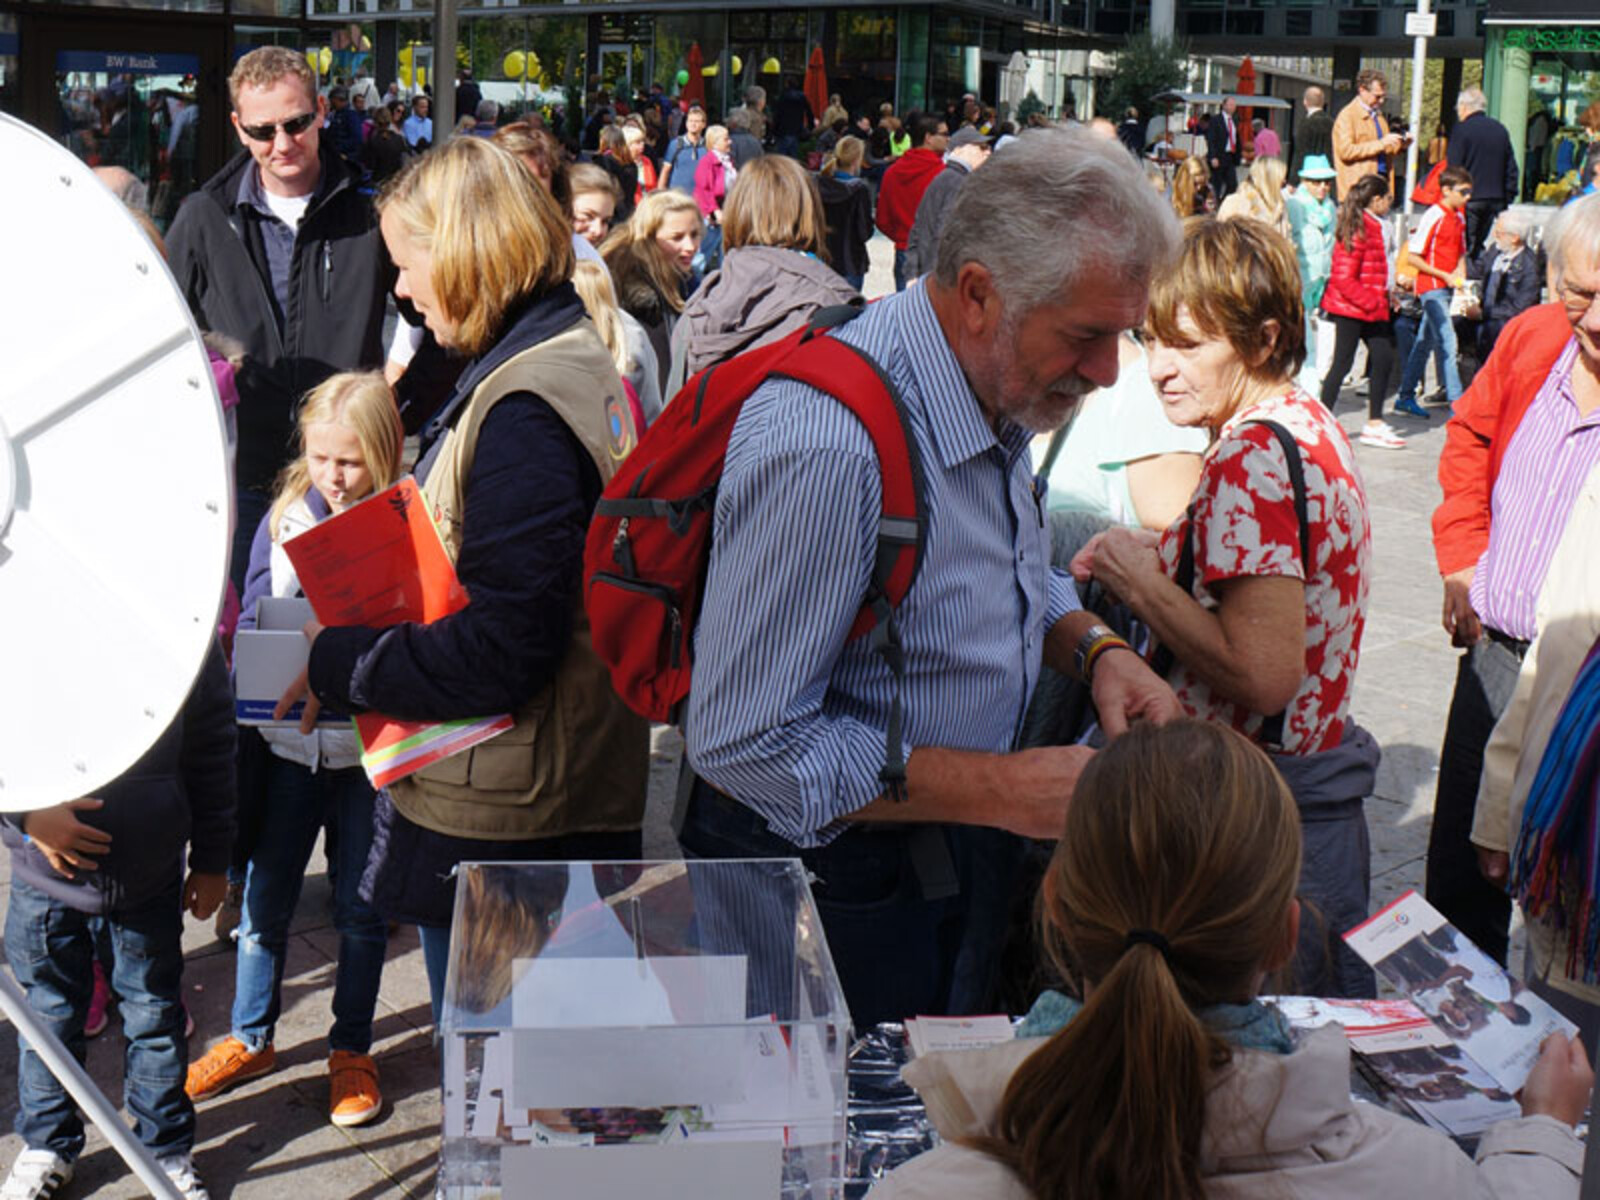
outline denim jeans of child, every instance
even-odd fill
[[[1397,401],[1413,400],[1425,372],[1427,352],[1432,348],[1435,352],[1440,381],[1445,389],[1448,402],[1453,405],[1462,393],[1456,337],[1450,314],[1451,288],[1439,287],[1422,294],[1422,325],[1404,362]]]
[[[93,985],[92,965],[96,938],[102,928],[112,947],[111,988],[120,998],[119,1013],[125,1037],[124,1100],[139,1141],[159,1158],[192,1150],[195,1111],[183,1088],[189,1060],[180,995],[183,963],[180,883],[175,863],[172,887],[147,903],[102,917],[72,910],[23,880],[12,880],[5,930],[6,956],[33,1012],[81,1064],[86,1056],[85,1024]],[[19,1036],[17,1133],[30,1149],[49,1149],[72,1162],[85,1146],[84,1126],[75,1103],[34,1050]]]
[[[373,1017],[386,950],[386,924],[357,894],[372,842],[374,793],[360,767],[314,771],[274,755],[268,767],[267,808],[247,873],[242,919],[239,928],[232,1034],[253,1051],[271,1044],[280,1006],[289,926],[299,899],[307,865],[324,822],[337,826],[338,837],[330,840],[340,861],[330,871],[334,887],[334,923],[339,936],[339,954],[335,977],[329,1049],[366,1053],[370,1049]]]

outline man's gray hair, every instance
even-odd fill
[[[92,169],[99,181],[130,209],[149,214],[148,191],[145,183],[125,167],[118,166],[99,166]]]
[[[1458,112],[1472,113],[1483,112],[1486,108],[1486,97],[1482,89],[1476,86],[1470,86],[1459,92],[1456,104]]]
[[[1600,265],[1600,193],[1595,193],[1564,205],[1544,227],[1543,242],[1547,255],[1549,277],[1553,288],[1563,285],[1568,267],[1587,265],[1592,268]]]
[[[499,103],[491,99],[482,99],[476,107],[476,119],[480,122],[494,122],[498,120],[500,109]]]
[[[1501,230],[1509,236],[1513,236],[1526,243],[1531,228],[1532,222],[1526,213],[1508,209],[1499,216],[1497,222]]]
[[[946,222],[937,250],[935,277],[940,286],[953,287],[964,264],[978,262],[990,272],[1008,315],[1016,318],[1091,280],[1124,279],[1146,286],[1176,259],[1182,233],[1177,218],[1122,145],[1094,136],[1085,127],[1055,127],[1026,130],[963,183]]]
[[[766,90],[761,85],[751,85],[744,90],[744,98],[746,105],[754,106],[765,100],[767,96]]]
[[[724,127],[730,131],[750,133],[752,123],[750,115],[746,110],[736,108],[728,112],[723,122]]]

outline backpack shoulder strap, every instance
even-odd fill
[[[772,374],[817,388],[848,408],[862,423],[875,447],[882,480],[882,508],[870,584],[862,609],[850,631],[851,638],[870,633],[872,649],[886,662],[895,683],[885,734],[885,760],[878,776],[890,797],[905,799],[903,679],[905,658],[895,610],[913,584],[922,557],[927,529],[923,469],[900,394],[868,352],[837,338],[815,335],[816,317],[805,338]],[[824,310],[817,316],[826,322],[834,317],[836,310]],[[858,311],[845,306],[842,316],[846,321]]]
[[[849,409],[865,427],[878,458],[882,480],[882,508],[872,585],[867,606],[851,631],[851,636],[860,636],[884,619],[878,601],[892,608],[898,605],[913,584],[924,546],[926,530],[923,471],[900,395],[869,353],[832,336],[807,338],[772,374],[818,388]]]

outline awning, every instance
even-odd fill
[[[1289,109],[1293,107],[1292,102],[1277,97],[1235,93],[1215,93],[1168,90],[1155,95],[1152,100],[1159,103],[1183,103],[1199,106],[1220,106],[1224,100],[1232,98],[1240,107]]]

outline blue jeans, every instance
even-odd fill
[[[898,248],[894,252],[893,269],[893,275],[896,292],[904,291],[908,282],[905,272],[906,251]]]
[[[1434,350],[1440,380],[1445,388],[1448,401],[1452,406],[1463,391],[1459,371],[1457,341],[1450,315],[1451,289],[1442,286],[1422,294],[1422,325],[1404,362],[1397,401],[1413,400],[1424,373],[1429,348]]]
[[[92,990],[92,965],[97,934],[108,937],[112,951],[110,986],[118,994],[125,1039],[124,1100],[140,1142],[159,1157],[190,1151],[194,1140],[194,1109],[183,1088],[189,1061],[180,996],[183,965],[180,884],[175,863],[172,888],[146,904],[102,917],[71,910],[24,881],[13,879],[5,928],[6,957],[35,1014],[82,1064],[86,1056],[85,1023]],[[72,1162],[84,1149],[84,1126],[74,1101],[19,1035],[18,1108],[15,1130],[30,1149],[49,1149]]]
[[[988,1011],[998,972],[1022,850],[1021,839],[1001,831],[967,826],[856,827],[822,848],[801,849],[770,831],[761,817],[696,780],[679,838],[686,857],[724,859],[796,857],[818,878],[812,889],[854,1024],[858,1029],[913,1015],[963,1015]],[[785,919],[791,957],[794,933],[792,915],[746,905],[740,939],[754,947],[750,975],[751,1012],[783,1011],[793,982],[787,959],[780,960],[784,978],[765,977],[760,947],[770,944]],[[721,907],[738,912],[739,897],[729,894]]]
[[[696,278],[720,267],[722,252],[722,229],[720,225],[707,224],[701,244],[693,263],[693,268]]]
[[[232,1035],[255,1052],[271,1044],[280,1006],[288,932],[317,836],[325,821],[338,829],[332,851],[339,861],[329,866],[334,888],[334,922],[339,938],[329,1049],[366,1053],[371,1047],[373,1017],[386,950],[387,931],[383,920],[359,897],[358,888],[372,842],[374,794],[361,768],[311,770],[272,754],[268,767],[267,800],[259,837],[247,869],[242,918],[239,930]]]
[[[848,284],[855,290],[859,292],[864,288],[865,274],[843,275],[843,277]]]

